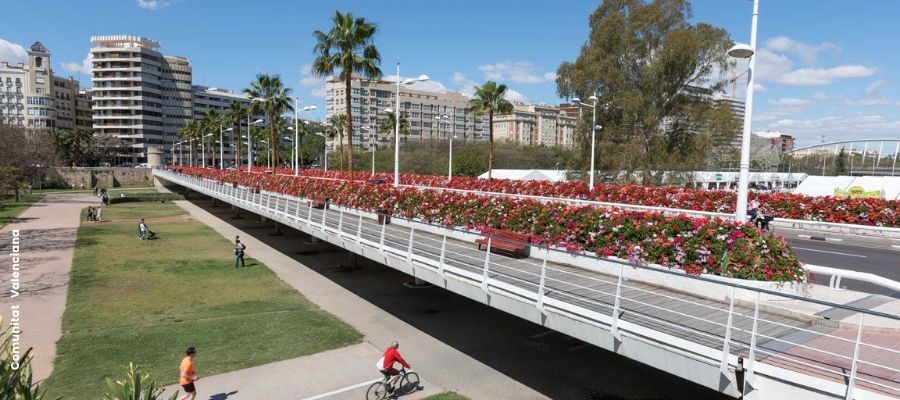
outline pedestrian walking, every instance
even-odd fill
[[[96,217],[95,221],[98,222],[102,222],[102,207],[98,207],[97,206],[95,218]]]
[[[199,378],[196,374],[193,360],[196,355],[196,350],[193,346],[186,349],[186,355],[182,360],[179,369],[180,372],[179,377],[179,381],[185,393],[183,397],[179,400],[194,400],[196,396],[196,389],[194,384]]]
[[[139,238],[140,240],[144,240],[148,238],[149,236],[149,229],[145,223],[144,220],[145,219],[141,219],[138,227],[139,229]]]
[[[94,207],[90,206],[89,206],[87,210],[87,220],[90,221],[95,221],[95,212]]]
[[[235,268],[237,268],[239,261],[241,267],[245,267],[244,257],[244,253],[247,247],[236,238],[234,244]]]

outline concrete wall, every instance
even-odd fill
[[[79,188],[82,183],[85,188],[101,187],[102,188],[127,187],[152,186],[152,177],[150,168],[56,168],[48,173],[58,175],[58,181],[62,181],[70,187]]]

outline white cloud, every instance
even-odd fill
[[[766,92],[767,88],[763,85],[759,83],[754,82],[754,92],[763,93],[761,92]]]
[[[508,88],[504,94],[504,98],[510,101],[516,102],[527,103],[530,101],[526,96],[519,92]]]
[[[880,137],[881,136],[890,137],[900,130],[900,120],[895,117],[890,118],[877,114],[850,114],[848,115],[834,115],[822,118],[810,119],[794,119],[788,118],[779,120],[764,127],[764,129],[771,129],[784,131],[795,136],[798,142],[798,146],[805,144],[813,144],[818,143],[822,135],[826,135],[829,141],[850,140],[860,137],[860,132],[865,132],[866,136]]]
[[[502,61],[494,64],[479,65],[478,69],[483,72],[488,80],[508,80],[517,83],[527,83],[531,84],[555,81],[556,74],[552,72],[548,72],[541,74],[536,74],[536,67],[530,62],[525,61],[519,62]]]
[[[892,100],[884,97],[866,97],[868,98],[856,99],[849,99],[844,102],[848,105],[855,106],[872,106],[887,105],[892,103]]]
[[[806,105],[812,102],[808,99],[788,98],[780,98],[778,99],[772,99],[768,100],[768,103],[775,106],[781,106],[794,107]]]
[[[65,62],[61,64],[61,68],[65,71],[71,74],[80,74],[91,75],[91,56],[89,52],[85,57],[80,64],[76,62]]]
[[[458,72],[454,72],[452,79],[452,82],[456,84],[463,84],[467,82],[468,80],[467,76],[465,74]]]
[[[870,76],[876,73],[876,69],[860,65],[843,65],[830,68],[804,68],[791,71],[777,77],[775,81],[786,85],[801,86],[826,85],[838,80],[845,79],[858,78]]]
[[[166,7],[170,5],[170,1],[160,0],[136,0],[138,7],[145,9],[153,10],[157,10],[157,9]]]
[[[887,85],[887,81],[883,80],[877,80],[867,85],[864,92],[866,96],[872,96],[876,95],[879,91]]]
[[[423,81],[417,81],[409,83],[408,86],[412,89],[421,91],[442,93],[448,90],[444,84],[435,80],[430,79]],[[381,79],[388,82],[396,82],[397,78],[395,74],[391,76],[385,76]],[[416,77],[407,77],[401,76],[400,78],[401,82],[418,78]]]
[[[326,94],[325,83],[325,79],[316,77],[312,74],[311,65],[307,64],[301,66],[300,71],[301,78],[299,82],[299,85],[304,88],[309,88],[309,94],[315,98],[324,98]]]
[[[773,81],[784,74],[789,72],[793,67],[793,62],[787,56],[776,53],[766,48],[760,48],[757,54],[757,80],[764,80]]]
[[[783,36],[779,36],[768,40],[765,44],[765,47],[776,52],[789,53],[796,55],[807,65],[812,65],[816,64],[820,52],[831,52],[835,53],[840,52],[840,48],[832,43],[828,42],[823,42],[817,45],[812,45],[796,41],[790,38]]]
[[[474,93],[474,87],[480,84],[468,78],[465,74],[458,72],[454,72],[452,79],[452,82],[457,85],[457,91],[462,94],[468,97],[472,97]]]
[[[20,45],[0,38],[0,60],[12,64],[23,63],[27,62],[28,59],[26,50]]]

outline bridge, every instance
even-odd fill
[[[774,291],[770,284],[690,275],[667,269],[631,264],[624,260],[579,255],[533,245],[528,258],[516,259],[478,250],[472,243],[480,234],[391,216],[391,223],[381,224],[377,213],[334,205],[319,207],[308,199],[252,189],[163,170],[153,170],[154,177],[290,227],[450,291],[734,397],[750,399],[798,398],[809,399],[877,399],[900,398],[900,316],[804,297],[802,287],[789,287]]]

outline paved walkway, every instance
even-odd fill
[[[255,399],[279,400],[320,399],[336,400],[349,399],[358,400],[364,398],[367,390],[371,383],[380,379],[380,375],[374,369],[374,363],[381,355],[381,351],[369,342],[358,344],[303,357],[271,363],[251,368],[208,377],[202,375],[202,356],[197,359],[198,374],[202,378],[197,381],[198,399],[230,400]],[[416,400],[442,392],[437,387],[421,378],[418,391],[397,398],[403,400]],[[161,398],[165,398],[180,390],[180,386],[173,385],[168,387]]]
[[[308,268],[299,262],[264,243],[188,201],[175,202],[199,221],[209,226],[228,239],[238,235],[248,247],[247,255],[264,263],[282,280],[296,289],[312,302],[348,323],[364,334],[365,340],[381,348],[397,338],[402,344],[403,354],[418,355],[412,365],[438,387],[454,391],[474,399],[546,399],[547,397],[410,325]],[[371,371],[371,365],[378,359],[369,357],[362,361],[355,359],[349,364],[330,363],[319,366],[332,375],[342,375],[347,366],[358,364]],[[252,382],[255,378],[256,369],[233,372],[230,382]],[[362,382],[358,379],[348,377],[343,385],[317,392],[321,393]],[[269,371],[284,372],[277,366],[264,366],[259,368],[273,368]],[[336,394],[327,398],[332,399],[343,398]],[[300,388],[305,384],[299,381],[294,383]],[[358,398],[358,392],[351,398]]]
[[[61,335],[62,316],[65,306],[70,272],[81,209],[98,203],[97,198],[89,194],[48,194],[40,202],[33,205],[20,216],[19,220],[8,225],[0,231],[0,253],[3,259],[0,271],[4,284],[1,310],[5,323],[9,322],[11,305],[18,305],[20,309],[21,349],[34,347],[33,370],[35,380],[43,380],[50,376],[56,351],[56,343]],[[12,230],[20,230],[20,280],[21,295],[15,298],[10,297],[8,281],[11,276],[12,262],[10,258]]]

